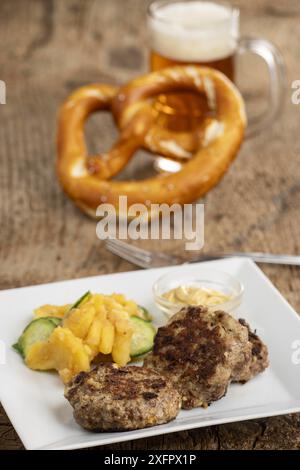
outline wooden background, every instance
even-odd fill
[[[0,289],[110,272],[132,270],[133,266],[109,254],[95,235],[95,222],[82,215],[62,193],[54,174],[56,113],[61,100],[76,87],[94,81],[121,83],[148,69],[145,23],[146,0],[0,0],[0,78],[7,84],[7,105],[0,105]],[[255,250],[294,253],[300,253],[299,213],[300,197],[300,140],[299,129],[300,107],[291,104],[291,81],[300,78],[300,4],[298,0],[236,0],[242,11],[242,34],[263,36],[274,42],[282,50],[287,66],[287,92],[285,109],[280,119],[264,133],[245,143],[238,158],[219,186],[206,196],[206,233],[205,250]],[[212,427],[109,446],[115,449],[300,449],[300,414]],[[270,266],[263,269],[296,309],[300,307],[299,268]],[[265,77],[260,63],[256,61],[254,66],[248,68],[241,85],[257,110],[263,106],[265,98]],[[108,116],[96,116],[88,126],[90,146],[95,149],[109,148],[115,134]],[[5,414],[0,407],[0,449],[22,449],[22,444]],[[2,323],[10,312],[1,312]]]

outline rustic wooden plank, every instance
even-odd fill
[[[0,244],[0,289],[96,274],[129,270],[134,267],[108,253],[95,235],[95,223],[80,213],[62,193],[57,183],[54,171],[55,149],[55,115],[61,100],[77,86],[94,81],[122,83],[147,69],[147,43],[144,24],[147,0],[64,0],[43,0],[39,1],[2,0],[0,4],[0,78],[7,83],[7,105],[0,105],[0,207],[1,221]],[[284,112],[280,120],[262,134],[245,144],[237,160],[219,186],[206,196],[206,235],[205,250],[223,249],[262,250],[277,252],[299,253],[300,143],[298,127],[300,108],[291,104],[288,92]],[[110,449],[223,449],[280,448],[299,449],[300,415],[294,415],[196,430],[109,446]],[[242,8],[242,27],[245,34],[263,36],[275,42],[283,51],[287,65],[289,81],[300,78],[299,27],[300,6],[297,0],[276,3],[272,0],[234,1]],[[296,309],[300,309],[300,284],[298,268],[270,266],[263,269]],[[89,143],[94,150],[108,148],[115,133],[109,118],[96,116],[88,126]],[[0,448],[23,448],[21,443],[4,412],[0,407]],[[262,74],[243,76],[242,87],[261,107],[264,99],[263,87],[266,81]]]

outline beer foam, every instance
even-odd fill
[[[152,50],[165,57],[176,61],[197,63],[198,62],[208,62],[223,59],[233,54],[236,48],[239,32],[238,13],[230,8],[222,5],[207,1],[195,1],[191,2],[180,2],[159,6],[153,9],[149,18],[149,26]]]

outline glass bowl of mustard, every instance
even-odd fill
[[[244,290],[242,283],[236,278],[230,274],[211,268],[187,265],[185,267],[175,268],[162,276],[154,283],[153,288],[154,299],[156,304],[163,313],[169,318],[182,308],[189,305],[196,306],[204,306],[214,310],[222,310],[233,314],[241,304]]]

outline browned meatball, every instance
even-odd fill
[[[201,406],[205,407],[212,402],[221,398],[226,394],[227,388],[231,380],[241,380],[252,361],[253,355],[253,345],[249,338],[249,331],[247,327],[227,313],[220,311],[211,311],[204,307],[186,307],[172,317],[167,325],[159,329],[155,339],[153,351],[145,358],[145,365],[153,368],[172,381],[174,386],[182,394],[182,407],[186,409]]]
[[[122,431],[143,428],[165,423],[175,418],[180,410],[181,402],[180,394],[176,391],[168,380],[157,372],[148,368],[134,366],[120,367],[102,362],[89,372],[81,372],[65,387],[65,395],[74,409],[74,417],[78,424],[89,430],[96,431]]]
[[[241,319],[240,318],[239,322],[248,329],[249,342],[251,343],[251,356],[250,361],[245,363],[237,373],[233,376],[232,380],[244,383],[248,381],[252,378],[258,374],[262,372],[267,368],[269,364],[268,351],[267,347],[258,336],[256,333],[251,331],[250,327],[245,320]]]

